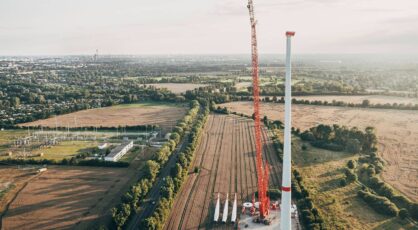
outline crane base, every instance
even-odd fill
[[[270,210],[269,218],[265,219],[269,222],[269,225],[267,225],[261,221],[257,221],[258,216],[253,216],[246,214],[244,214],[240,216],[240,220],[238,224],[238,229],[242,230],[245,229],[276,230],[280,229],[280,211],[278,210]],[[292,230],[300,230],[301,228],[299,227],[298,220],[293,217],[292,218]]]

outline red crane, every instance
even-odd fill
[[[259,106],[259,87],[258,54],[257,44],[256,29],[256,22],[254,14],[254,8],[252,0],[248,0],[248,5],[251,27],[251,40],[252,66],[253,88],[254,117],[255,125],[256,149],[256,161],[258,184],[258,193],[260,217],[263,219],[267,217],[269,213],[269,198],[267,197],[268,179],[269,177],[268,166],[265,162],[265,168],[263,165],[262,152],[262,145],[261,128]]]

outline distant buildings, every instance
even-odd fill
[[[125,142],[115,148],[105,157],[105,161],[111,161],[116,162],[128,152],[133,146],[133,141],[127,141],[129,142]]]

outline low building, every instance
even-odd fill
[[[105,157],[105,161],[111,161],[116,162],[128,152],[133,146],[133,141],[128,141],[130,142],[125,142],[111,150],[111,152]]]
[[[106,149],[108,147],[108,143],[103,143],[99,145],[98,144],[98,148],[101,150]]]

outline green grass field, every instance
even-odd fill
[[[344,187],[340,186],[340,179],[344,177],[344,168],[348,160],[357,158],[358,156],[342,152],[336,152],[315,148],[311,146],[307,143],[303,143],[299,138],[293,138],[293,144],[292,159],[296,167],[302,174],[305,186],[309,189],[313,202],[317,207],[328,224],[329,229],[413,229],[413,226],[408,226],[398,218],[391,218],[377,213],[357,196],[357,191],[361,189],[359,183],[352,183]],[[307,150],[302,150],[302,144],[307,145]]]
[[[27,131],[23,130],[3,130],[5,131],[0,131],[0,154],[5,153],[5,152],[8,148],[9,145],[12,144],[14,139],[25,136],[27,133]]]
[[[61,160],[65,158],[70,158],[79,154],[80,153],[88,151],[97,146],[94,142],[78,141],[65,141],[67,142],[62,142],[57,145],[42,149],[38,149],[32,152],[36,154],[39,153],[44,153],[43,157],[35,157],[35,159],[46,159]]]

